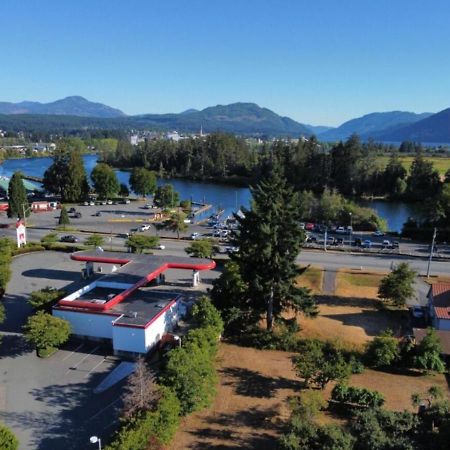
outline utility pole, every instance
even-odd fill
[[[325,230],[324,235],[324,250],[326,253],[327,249],[327,230]]]
[[[435,243],[435,241],[437,233],[437,229],[435,226],[434,231],[432,241],[429,258],[427,272],[427,278],[429,278],[430,274],[431,265],[432,259]]]

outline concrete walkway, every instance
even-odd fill
[[[328,269],[324,269],[324,273],[322,289],[322,294],[327,295],[334,295],[336,287],[336,282],[337,272],[336,270]]]

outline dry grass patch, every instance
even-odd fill
[[[206,410],[187,416],[169,447],[170,450],[203,449],[276,449],[276,442],[290,414],[287,399],[298,393],[301,383],[296,376],[291,361],[291,353],[278,351],[259,350],[221,343],[220,347],[218,368],[220,379],[214,404]]]
[[[378,287],[385,274],[376,272],[363,272],[355,270],[348,270],[344,271],[342,270],[337,273],[336,288],[336,295],[346,297],[351,297],[370,298],[374,299],[377,298],[378,291]]]
[[[421,277],[421,279],[430,285],[438,283],[450,283],[450,277],[448,276],[431,276],[428,278],[424,276]]]
[[[399,411],[405,410],[416,411],[418,410],[412,406],[411,399],[412,393],[425,393],[431,386],[435,385],[440,386],[450,400],[450,391],[445,376],[441,374],[431,375],[420,375],[417,373],[405,374],[390,373],[366,369],[362,374],[353,375],[349,384],[353,386],[363,387],[381,392],[385,396],[386,402],[384,408]]]
[[[313,294],[320,294],[322,291],[323,277],[324,275],[323,268],[310,266],[296,279],[298,285],[304,287],[310,288]]]
[[[299,322],[301,330],[298,335],[303,338],[316,338],[324,340],[342,341],[360,348],[368,341],[372,339],[382,331],[388,328],[392,329],[396,335],[400,335],[402,326],[407,319],[404,312],[386,310],[380,307],[382,301],[368,298],[353,298],[333,296],[319,296],[318,299],[319,315],[315,318],[309,318],[299,315]]]

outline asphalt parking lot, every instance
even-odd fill
[[[37,358],[35,352],[24,340],[21,334],[21,326],[31,312],[26,300],[28,292],[50,285],[58,288],[66,286],[71,291],[81,285],[80,264],[71,260],[66,253],[46,252],[15,257],[12,264],[13,276],[3,300],[8,319],[0,328],[3,343],[0,348],[0,420],[12,429],[21,442],[20,449],[56,450],[61,449],[88,449],[92,447],[88,440],[91,435],[108,436],[116,423],[121,404],[120,397],[124,383],[120,383],[100,394],[93,394],[93,390],[120,361],[111,355],[111,349],[92,343],[70,342],[62,349],[48,359]]]

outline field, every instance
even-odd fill
[[[441,175],[444,175],[447,170],[450,169],[450,158],[446,157],[425,157],[424,159],[433,163],[435,169],[438,170]],[[404,167],[409,171],[414,157],[410,156],[400,156],[400,159]],[[390,158],[389,156],[381,156],[377,158],[377,161],[381,167],[385,167],[387,164]]]
[[[379,283],[386,274],[371,272],[363,272],[355,270],[340,270],[337,275],[336,286],[336,295],[346,297],[359,297],[376,299],[377,297]]]
[[[219,354],[219,371],[220,379],[214,404],[206,410],[193,414],[185,419],[169,447],[170,450],[205,449],[219,450],[258,449],[263,450],[276,448],[276,440],[281,433],[290,413],[287,402],[290,397],[298,395],[302,387],[301,381],[297,378],[291,362],[291,353],[276,351],[266,351],[226,344],[221,344]],[[362,374],[353,376],[349,384],[381,391],[386,396],[386,408],[400,411],[404,409],[412,410],[410,398],[413,393],[426,391],[431,385],[440,385],[448,395],[447,384],[444,375],[426,376],[403,375],[367,370]],[[336,418],[326,411],[318,418],[320,423],[339,422]],[[331,382],[323,392],[326,399],[330,393],[333,385]]]

